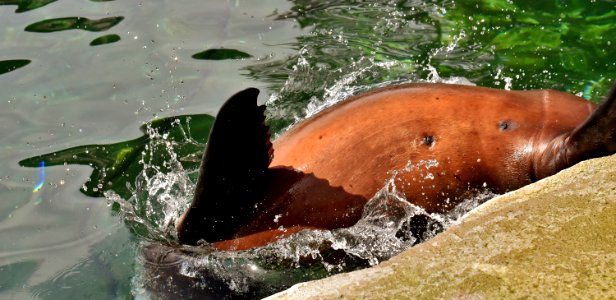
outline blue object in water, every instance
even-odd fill
[[[38,184],[34,187],[33,192],[38,192],[42,187],[44,183],[44,167],[45,165],[43,159],[40,163],[40,180]]]

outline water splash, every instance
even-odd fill
[[[496,75],[494,77],[495,81],[494,84],[498,86],[500,85],[501,81],[501,80],[505,82],[504,89],[507,90],[511,90],[512,86],[513,78],[511,77],[505,76],[502,74],[503,70],[503,66],[499,66],[496,71],[497,71]]]
[[[333,230],[305,230],[260,248],[235,252],[219,251],[205,245],[197,247],[181,246],[182,259],[178,261],[178,274],[194,280],[189,288],[198,290],[210,288],[213,283],[221,284],[235,295],[266,295],[300,282],[375,265],[396,255],[418,243],[434,236],[455,222],[457,218],[484,200],[480,198],[469,199],[456,207],[448,214],[430,214],[421,208],[409,203],[397,189],[396,178],[399,173],[419,170],[429,174],[431,169],[440,166],[437,160],[423,160],[415,163],[409,162],[399,170],[392,171],[390,179],[365,207],[361,219],[352,227]],[[190,180],[191,174],[182,168],[173,150],[172,142],[152,128],[147,129],[151,141],[145,149],[141,163],[144,168],[130,187],[133,195],[127,200],[110,191],[105,192],[108,201],[117,203],[125,220],[136,232],[150,241],[159,241],[160,245],[172,245],[177,244],[173,225],[191,196],[194,186]],[[145,295],[147,284],[160,280],[151,276],[161,276],[147,270],[147,263],[142,261],[133,280],[133,295]],[[165,152],[169,159],[161,166],[157,166],[152,159],[158,150]],[[188,288],[180,285],[173,288]]]
[[[447,60],[450,55],[454,55],[458,52],[460,52],[459,45],[460,41],[466,38],[466,33],[462,30],[458,35],[453,36],[450,42],[446,45],[432,49],[428,55],[428,60],[423,69],[428,72],[427,78],[418,81],[422,82],[456,84],[474,86],[477,85],[464,77],[458,76],[444,77],[446,78],[441,77],[437,69],[433,64],[433,59]]]
[[[408,202],[396,187],[394,174],[384,186],[365,206],[361,218],[354,226],[332,230],[304,230],[262,247],[244,251],[233,252],[216,250],[206,244],[199,246],[182,246],[178,248],[169,248],[159,253],[173,253],[172,263],[177,265],[172,274],[178,273],[184,277],[191,279],[191,284],[182,283],[164,282],[167,290],[190,290],[205,291],[224,287],[229,293],[239,297],[263,297],[299,282],[321,278],[335,274],[373,266],[396,255],[418,243],[430,239],[456,222],[460,216],[493,195],[486,192],[463,202],[447,214],[430,214],[423,209]],[[134,287],[135,293],[143,293],[147,290],[146,286],[160,285],[162,275],[148,270],[142,262]],[[427,170],[437,165],[434,161],[427,161],[420,164],[410,164],[409,168],[421,168]]]
[[[322,99],[316,97],[312,97],[305,110],[302,118],[296,118],[296,123],[312,116],[327,108],[332,106],[341,101],[347,99],[360,92],[375,88],[387,86],[392,84],[392,82],[384,82],[376,84],[366,85],[354,85],[357,80],[368,73],[383,69],[387,70],[399,64],[400,63],[394,61],[380,62],[375,62],[374,59],[363,57],[358,60],[360,61],[352,63],[352,69],[356,70],[344,75],[342,78],[335,82],[332,86],[324,88],[325,94]]]
[[[143,167],[136,177],[133,185],[127,183],[127,187],[131,192],[132,196],[128,199],[124,199],[113,191],[106,191],[104,195],[110,203],[117,203],[125,221],[134,232],[151,240],[161,240],[173,243],[177,240],[175,228],[175,223],[191,199],[195,184],[189,179],[195,172],[189,172],[184,169],[176,152],[176,142],[169,138],[169,134],[160,132],[151,126],[147,126],[146,133],[149,138],[149,142],[144,148],[139,164]],[[189,134],[179,125],[180,121],[176,119],[175,123],[189,142],[198,143],[191,139]],[[161,156],[165,158],[161,166],[160,161]]]
[[[420,242],[429,239],[456,222],[457,218],[489,197],[489,193],[468,199],[447,214],[431,214],[407,201],[396,185],[397,176],[405,172],[418,172],[424,180],[429,180],[434,168],[440,166],[437,160],[421,160],[416,162],[409,162],[398,170],[392,170],[390,180],[384,183],[383,187],[365,206],[360,220],[352,227],[333,230],[305,230],[263,247],[244,251],[233,252],[217,251],[206,245],[199,247],[181,246],[186,256],[182,258],[179,273],[186,277],[195,279],[198,285],[206,286],[214,281],[222,284],[235,294],[246,295],[264,287],[270,287],[275,290],[299,282],[328,276],[336,273],[350,271],[375,265],[394,256]],[[182,167],[181,159],[175,152],[175,140],[149,126],[145,129],[149,140],[144,148],[140,162],[143,170],[137,175],[134,183],[128,186],[132,196],[127,200],[108,190],[105,195],[109,201],[118,204],[124,219],[134,232],[149,241],[160,241],[160,245],[177,245],[177,239],[174,224],[190,200],[194,186],[191,180],[197,176],[195,171],[190,172]],[[135,293],[151,280],[146,270],[141,270],[142,282],[135,284]],[[351,84],[341,84],[331,91],[334,100],[334,91],[352,90]],[[187,140],[191,140],[189,134],[183,133]]]
[[[389,59],[378,55],[374,51],[357,59],[351,59],[350,63],[333,70],[317,63],[310,64],[310,51],[304,47],[300,50],[295,64],[291,67],[293,71],[289,76],[279,91],[272,94],[267,102],[268,107],[274,107],[268,113],[269,119],[283,119],[291,116],[292,120],[285,130],[302,121],[346,99],[365,91],[390,85],[414,82],[427,82],[469,85],[474,86],[475,84],[466,78],[461,76],[441,77],[436,69],[431,63],[434,58],[444,59],[449,55],[461,51],[458,46],[461,41],[467,37],[462,30],[458,35],[454,36],[449,43],[441,47],[434,48],[428,55],[428,62],[423,66],[423,70],[428,72],[426,79],[416,78],[411,74],[420,66],[419,62]],[[302,91],[310,92],[315,86],[322,87],[323,94],[315,93],[309,97],[308,102],[300,107],[280,104],[289,101],[290,95],[294,95]],[[389,30],[397,30],[400,26],[399,14],[394,11],[389,18],[384,19],[384,24],[375,25],[375,30],[385,28]],[[403,72],[407,74],[374,83],[363,83],[364,78],[376,78],[381,77],[385,74],[399,74]],[[344,33],[340,33],[335,39],[343,40]],[[323,72],[335,79],[324,78]],[[327,82],[318,82],[322,80]]]

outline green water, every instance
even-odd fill
[[[141,151],[148,145],[143,124],[154,119],[163,132],[169,132],[186,173],[194,169],[211,117],[230,94],[249,86],[261,88],[260,102],[269,102],[269,124],[278,132],[307,114],[307,108],[385,83],[463,77],[481,86],[518,89],[553,88],[578,94],[598,102],[616,77],[616,1],[329,1],[199,1],[195,0],[153,1],[30,1],[0,0],[0,140],[0,299],[130,298],[138,243],[149,238],[166,238],[126,220],[121,207],[100,196],[111,189],[127,200],[136,176],[143,168]],[[176,127],[165,127],[168,117],[201,114],[190,119],[195,141],[186,141]],[[41,158],[46,164],[42,189],[32,192],[41,178],[38,167]],[[165,171],[165,153],[153,156],[151,163]],[[145,218],[164,218],[159,213]]]

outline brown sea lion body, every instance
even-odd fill
[[[351,226],[359,220],[364,204],[391,179],[398,191],[410,202],[430,212],[444,212],[475,193],[484,190],[500,193],[515,189],[555,173],[584,159],[613,153],[616,149],[614,128],[616,116],[613,91],[597,112],[594,104],[573,95],[551,90],[529,91],[507,91],[479,87],[439,84],[408,84],[379,89],[341,102],[298,124],[280,136],[271,146],[266,128],[250,124],[261,124],[263,109],[255,104],[258,91],[251,89],[238,93],[222,109],[214,126],[202,167],[194,202],[179,223],[178,232],[181,243],[194,244],[201,238],[222,249],[245,249],[266,244],[280,237],[303,228],[330,229]],[[240,134],[251,126],[258,128],[232,140],[224,140],[224,136]],[[239,113],[247,114],[240,118],[224,117]],[[255,111],[246,113],[245,102]]]

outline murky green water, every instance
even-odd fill
[[[249,85],[261,88],[260,102],[269,102],[270,126],[278,132],[324,105],[378,85],[411,80],[441,81],[466,79],[481,86],[519,89],[554,88],[575,93],[598,102],[616,77],[616,1],[507,1],[503,0],[457,1],[221,1],[176,0],[172,1],[26,1],[0,0],[0,121],[0,281],[0,299],[130,298],[138,242],[145,240],[170,238],[164,223],[166,203],[149,214],[135,203],[136,215],[143,217],[156,231],[129,221],[122,207],[100,196],[105,191],[115,190],[122,199],[129,199],[139,181],[135,177],[143,168],[143,157],[153,172],[175,168],[166,164],[167,154],[141,155],[149,141],[138,128],[152,119],[196,114],[213,115],[228,96]],[[191,128],[170,135],[183,170],[188,173],[194,169],[211,117],[201,115],[190,118]],[[39,161],[45,161],[43,187],[34,191],[41,178]],[[188,202],[181,192],[175,202],[180,208]],[[186,132],[191,133],[192,140],[180,138]],[[61,152],[41,159],[40,154]],[[154,124],[165,127],[165,119]]]

